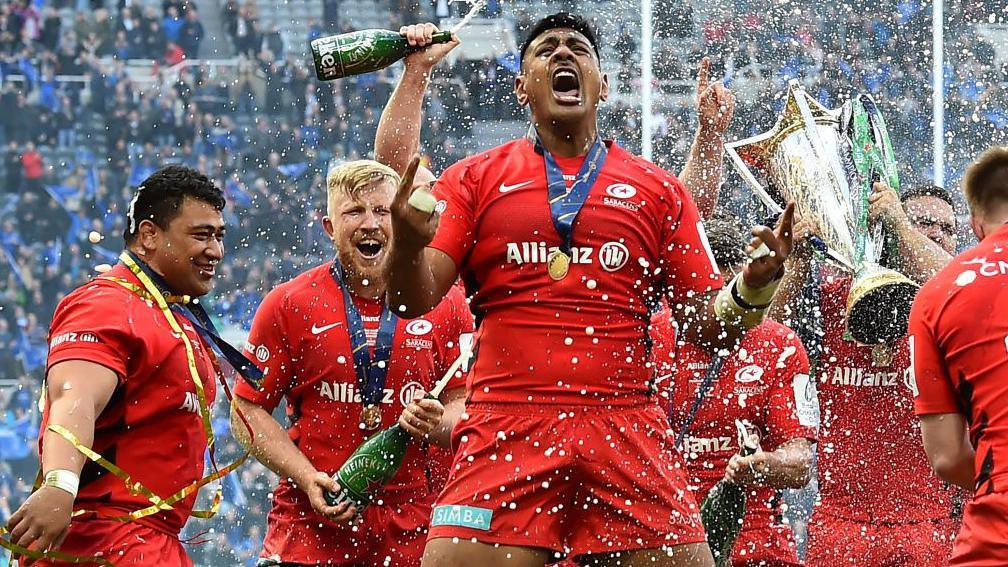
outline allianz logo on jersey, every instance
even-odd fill
[[[576,264],[593,264],[596,258],[603,269],[609,272],[616,272],[626,265],[630,257],[629,251],[625,245],[619,242],[613,241],[604,244],[596,251],[594,247],[571,247],[571,263]],[[539,264],[545,264],[550,253],[558,248],[554,246],[548,246],[546,242],[508,242],[506,248],[506,263],[521,265],[530,263]]]
[[[360,391],[356,383],[350,382],[338,382],[320,381],[319,392],[320,397],[339,403],[360,404],[361,400]],[[423,385],[416,381],[411,381],[401,387],[398,393],[399,402],[404,406],[408,405],[418,393],[425,392]],[[396,398],[396,390],[391,388],[384,388],[381,402],[383,404],[393,404]]]
[[[702,453],[710,453],[733,450],[733,440],[731,436],[726,436],[707,438],[690,436],[686,436],[683,442],[683,454]]]
[[[901,371],[894,371],[866,372],[864,368],[846,367],[835,367],[832,372],[825,372],[820,380],[824,383],[839,386],[864,387],[897,387],[902,374],[902,384],[913,390],[911,369],[907,368]]]
[[[631,200],[637,193],[637,189],[628,184],[622,183],[617,183],[609,186],[604,190],[606,194],[603,198],[603,203],[609,206],[620,208],[633,212],[638,212],[643,204]]]
[[[94,333],[88,332],[79,333],[75,332],[68,332],[56,336],[50,341],[49,348],[51,349],[63,343],[81,342],[90,343],[97,343],[101,341],[98,338]]]

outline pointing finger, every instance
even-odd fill
[[[794,221],[795,202],[790,202],[786,207],[778,222],[776,233],[778,237],[790,238],[791,237]]]
[[[697,90],[696,95],[698,100],[707,89],[709,82],[710,58],[705,55],[700,61],[698,66],[697,81]]]
[[[415,154],[402,177],[396,195],[396,201],[400,203],[405,203],[409,199],[417,170],[421,159]]]

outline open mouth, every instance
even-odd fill
[[[365,239],[358,242],[356,245],[358,251],[364,259],[372,260],[379,257],[383,249],[382,243],[374,239]]]
[[[581,102],[580,84],[580,80],[575,70],[570,67],[563,67],[554,71],[552,75],[551,84],[555,99],[563,104],[577,104]]]
[[[215,277],[215,268],[216,264],[196,264],[201,276],[208,277]]]

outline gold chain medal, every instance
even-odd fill
[[[872,356],[873,366],[883,368],[891,367],[893,355],[892,348],[889,344],[877,344],[872,347]]]
[[[571,260],[570,256],[558,249],[555,249],[547,255],[547,270],[550,277],[555,281],[559,281],[565,278],[569,274]]]
[[[381,423],[382,417],[382,411],[379,405],[365,405],[362,410],[361,415],[361,422],[365,429],[370,430],[377,429]]]

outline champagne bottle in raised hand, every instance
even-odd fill
[[[733,546],[741,529],[744,520],[746,505],[746,494],[744,488],[722,478],[708,493],[701,506],[701,515],[704,528],[707,534],[708,542],[717,567],[730,565]],[[738,436],[739,455],[745,457],[753,454],[760,448],[757,436],[751,433],[744,422],[735,420]]]
[[[326,81],[376,71],[389,66],[403,58],[410,53],[424,48],[410,45],[407,38],[395,31],[376,29],[371,29],[330,36],[321,37],[311,41],[310,46],[317,78],[322,81]],[[441,31],[433,33],[432,44],[450,42],[452,38],[452,31]]]

